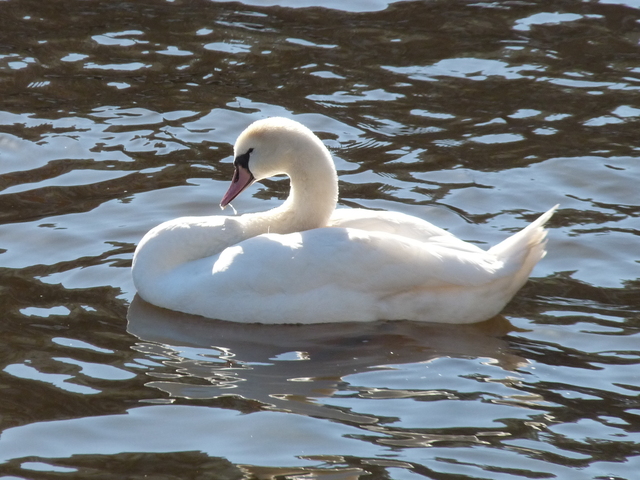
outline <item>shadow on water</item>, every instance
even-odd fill
[[[149,304],[136,296],[129,309],[127,331],[142,340],[135,348],[150,355],[166,356],[168,364],[179,373],[179,378],[168,381],[152,381],[146,385],[162,390],[174,398],[213,398],[225,395],[232,395],[250,402],[256,402],[262,408],[275,408],[305,414],[367,423],[376,421],[315,404],[315,397],[329,397],[345,386],[344,377],[397,364],[425,362],[441,357],[488,358],[507,371],[527,363],[525,359],[513,354],[502,337],[515,328],[505,318],[499,316],[480,324],[468,326],[451,326],[399,321],[392,322],[290,325],[243,324],[203,318],[162,309]],[[396,390],[386,392],[390,397],[403,395]],[[384,398],[385,392],[377,391],[375,395]]]

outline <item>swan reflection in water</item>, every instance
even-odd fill
[[[402,364],[427,363],[441,357],[466,358],[483,358],[509,372],[528,362],[511,352],[507,343],[502,337],[516,328],[502,315],[474,325],[447,325],[402,321],[298,325],[247,324],[209,319],[158,308],[135,296],[128,313],[128,331],[142,341],[134,348],[148,356],[151,381],[146,384],[167,393],[173,398],[207,399],[231,396],[247,401],[240,408],[292,411],[299,414],[372,424],[378,420],[314,402],[315,398],[330,397],[339,390],[352,390],[360,395],[379,398],[397,398],[427,394],[423,391],[412,391],[359,387],[346,384],[346,376]],[[442,390],[430,393],[442,395]]]

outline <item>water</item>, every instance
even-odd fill
[[[0,319],[1,336],[0,469],[3,478],[156,478],[633,479],[640,468],[640,346],[639,183],[640,3],[633,1],[565,2],[355,1],[135,2],[25,1],[0,2]],[[503,315],[478,325],[458,327],[406,323],[295,327],[234,325],[161,311],[136,299],[129,270],[134,247],[147,230],[170,217],[215,214],[232,172],[232,143],[251,121],[273,115],[293,117],[315,130],[333,152],[340,173],[341,205],[401,211],[424,218],[484,247],[498,242],[556,203],[562,204],[550,224],[549,253]],[[254,186],[233,204],[240,213],[268,209],[287,197],[287,181],[276,178]]]

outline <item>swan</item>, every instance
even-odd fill
[[[151,304],[171,310],[228,321],[275,324],[288,323],[361,322],[381,320],[407,320],[446,323],[472,323],[486,320],[498,314],[527,280],[532,269],[545,254],[546,232],[544,226],[558,206],[553,207],[524,229],[486,251],[424,220],[401,213],[336,208],[338,197],[338,181],[335,166],[329,151],[313,132],[294,120],[276,117],[256,121],[240,134],[234,146],[234,171],[231,183],[220,204],[222,209],[254,182],[284,173],[290,177],[290,194],[283,204],[268,211],[234,216],[183,217],[165,222],[149,231],[138,244],[133,257],[132,277],[139,296]]]

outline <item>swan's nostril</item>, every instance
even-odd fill
[[[220,206],[223,208],[236,198],[240,193],[254,182],[255,178],[248,169],[240,165],[236,165],[230,186],[220,202]]]

